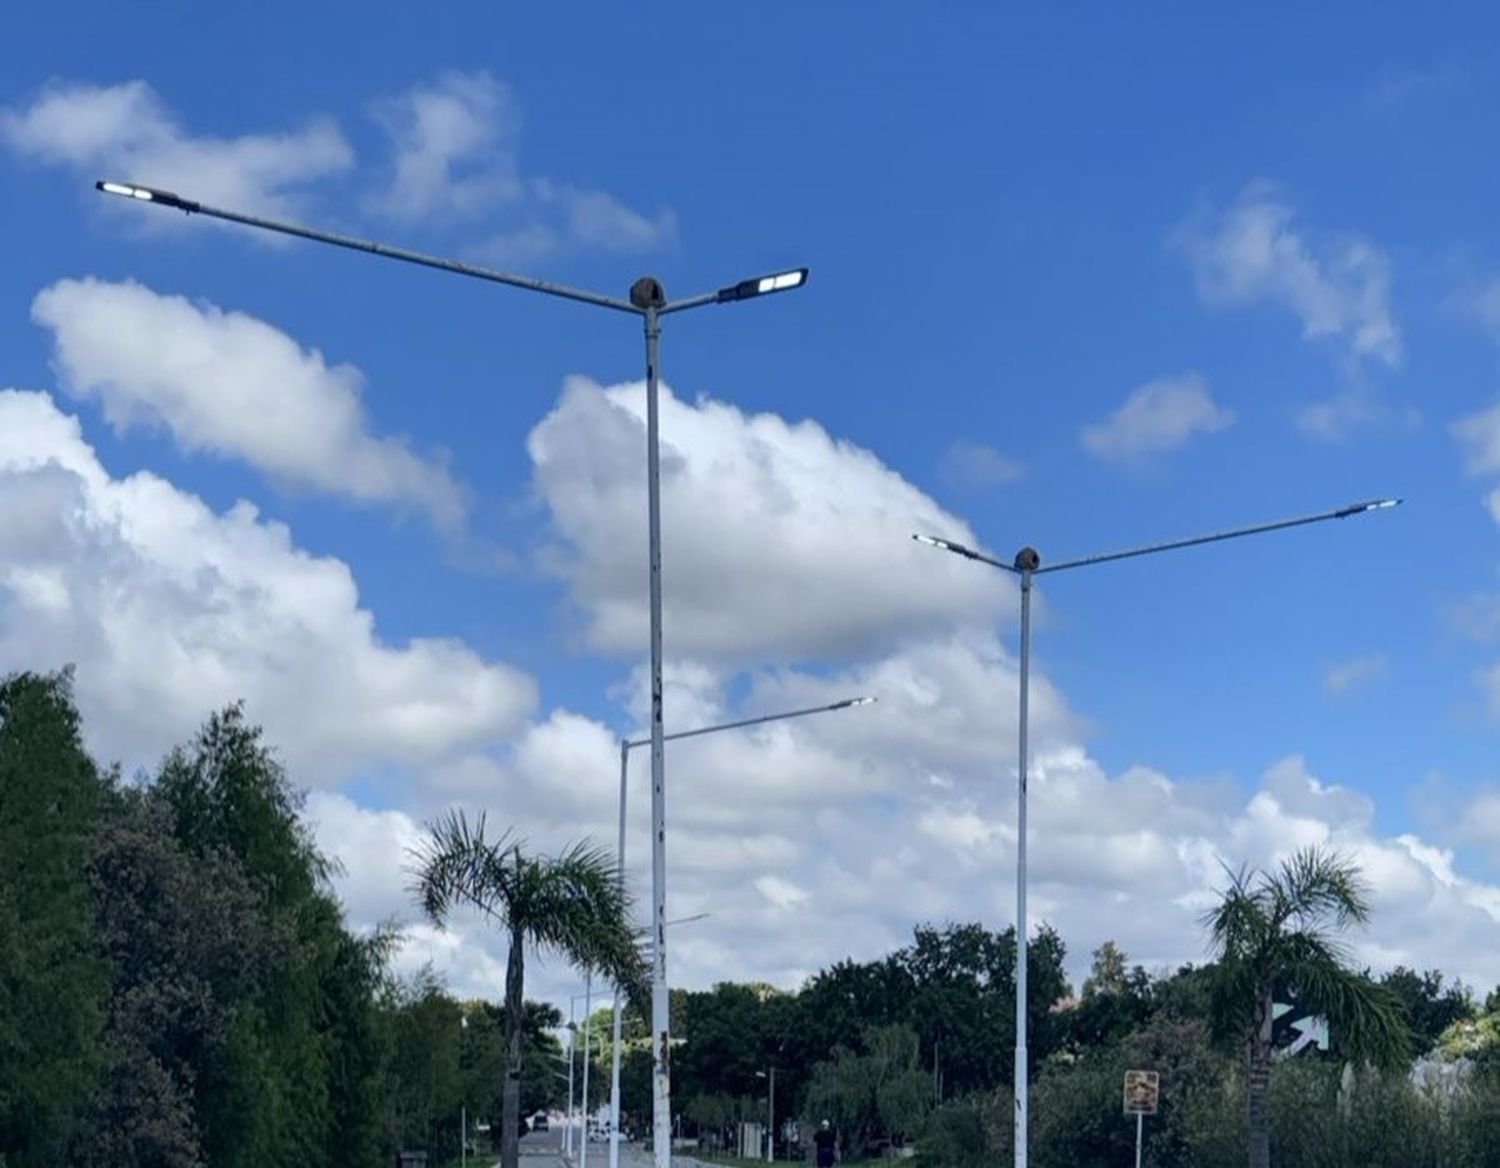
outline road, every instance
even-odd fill
[[[527,1134],[520,1139],[520,1152],[526,1168],[567,1168],[569,1162],[562,1154],[562,1129],[559,1125],[548,1132]],[[654,1161],[652,1155],[639,1143],[621,1144],[620,1161],[621,1168],[652,1168]],[[589,1144],[588,1161],[589,1168],[608,1168],[608,1144],[602,1141],[594,1141]],[[699,1161],[676,1153],[672,1158],[673,1168],[709,1168]],[[576,1130],[572,1168],[579,1168],[581,1147],[580,1138],[581,1130]]]

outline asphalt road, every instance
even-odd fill
[[[550,1131],[541,1133],[529,1133],[520,1139],[520,1152],[528,1168],[551,1168],[555,1165],[567,1166],[569,1162],[562,1155],[562,1126],[558,1125]],[[620,1168],[653,1168],[654,1158],[641,1144],[622,1143],[620,1154]],[[591,1141],[588,1150],[588,1168],[608,1168],[608,1144],[604,1141]],[[581,1168],[581,1129],[575,1129],[574,1149],[571,1163],[573,1168]],[[676,1153],[673,1158],[674,1168],[697,1168],[699,1162]]]

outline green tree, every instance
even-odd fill
[[[1014,927],[995,934],[974,923],[943,927],[917,926],[912,944],[894,957],[911,981],[900,1018],[917,1028],[928,1065],[935,1068],[945,1098],[987,1088],[1014,1079],[1016,938]],[[1043,924],[1028,946],[1028,1060],[1033,1069],[1061,1044],[1065,1022],[1052,1008],[1070,992],[1063,966],[1066,949],[1056,930]]]
[[[528,946],[557,953],[576,966],[600,972],[640,997],[645,983],[645,961],[634,936],[628,893],[608,852],[582,842],[554,858],[529,856],[507,835],[487,840],[483,814],[471,825],[460,811],[430,826],[428,838],[418,852],[414,891],[426,916],[440,925],[455,905],[472,906],[505,932],[509,943],[506,983],[505,1043],[506,1067],[502,1112],[501,1155],[503,1168],[518,1168],[525,954]]]
[[[1128,967],[1126,955],[1110,940],[1094,952],[1091,972],[1085,980],[1080,998],[1063,1016],[1067,1033],[1066,1044],[1075,1055],[1116,1043],[1146,1022],[1156,1009],[1151,978],[1141,966]]]
[[[220,850],[192,858],[174,838],[165,807],[154,791],[123,787],[113,792],[113,809],[95,842],[88,867],[96,913],[96,942],[113,970],[105,1034],[108,1061],[104,1082],[73,1155],[79,1167],[150,1165],[154,1168],[197,1168],[204,1163],[197,1084],[225,1036],[238,1003],[256,989],[271,958],[274,943],[260,913],[259,899],[233,856]]]
[[[1242,1043],[1246,1069],[1246,1127],[1250,1168],[1270,1168],[1269,1102],[1272,1062],[1273,985],[1280,979],[1296,992],[1299,1002],[1328,1018],[1343,1051],[1352,1058],[1393,1066],[1408,1057],[1409,1040],[1400,1007],[1391,993],[1350,968],[1336,933],[1367,921],[1369,912],[1365,889],[1356,867],[1340,856],[1311,847],[1298,851],[1273,872],[1239,869],[1216,905],[1203,918],[1219,960],[1213,976],[1215,1023]]]
[[[1399,965],[1381,978],[1380,983],[1399,1000],[1404,1011],[1411,1034],[1414,1053],[1421,1055],[1432,1049],[1445,1030],[1453,1023],[1476,1016],[1471,991],[1460,981],[1445,984],[1444,974],[1434,969],[1421,973]]]
[[[807,1106],[813,1120],[830,1119],[847,1147],[860,1155],[873,1139],[884,1138],[899,1141],[918,1132],[932,1103],[930,1079],[920,1063],[918,1036],[908,1025],[871,1027],[862,1037],[865,1054],[842,1047],[835,1051],[833,1058],[815,1066],[808,1090]]]
[[[93,943],[90,894],[85,864],[98,820],[104,783],[82,745],[80,722],[72,697],[70,672],[45,676],[25,672],[0,680],[0,1160],[18,1168],[64,1163],[81,1113],[93,1092],[105,1054],[101,1040],[109,971]]]
[[[152,789],[171,821],[174,838],[196,865],[209,864],[218,856],[231,856],[256,896],[261,924],[273,943],[252,988],[235,998],[225,1033],[211,1045],[196,1087],[204,1156],[216,1168],[320,1168],[348,1162],[347,1135],[367,1154],[380,1134],[367,1117],[368,1100],[378,1090],[381,1055],[368,992],[378,980],[379,954],[354,942],[343,925],[340,909],[328,885],[329,867],[299,815],[301,799],[259,731],[237,705],[212,716],[191,745],[168,756]]]

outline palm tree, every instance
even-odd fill
[[[1399,1065],[1409,1056],[1409,1037],[1399,1004],[1390,993],[1347,965],[1347,953],[1335,934],[1369,919],[1368,892],[1356,866],[1340,855],[1311,847],[1298,851],[1273,872],[1243,868],[1233,873],[1219,904],[1202,917],[1218,959],[1213,974],[1214,1027],[1242,1041],[1246,1059],[1249,1168],[1270,1168],[1268,1101],[1272,1062],[1273,985],[1280,980],[1296,993],[1299,1003],[1324,1016],[1346,1056],[1386,1066]]]
[[[412,854],[417,866],[412,889],[427,917],[440,926],[454,906],[474,907],[509,936],[509,951],[505,985],[504,1040],[506,1070],[502,1097],[501,1168],[518,1168],[524,957],[527,947],[559,954],[578,968],[599,972],[624,987],[637,1002],[642,998],[647,968],[630,919],[631,901],[612,856],[584,840],[555,857],[528,856],[508,832],[493,841],[487,839],[483,814],[471,825],[460,810],[429,826],[428,839]]]

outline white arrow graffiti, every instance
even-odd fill
[[[1298,1037],[1285,1048],[1275,1053],[1278,1059],[1291,1058],[1315,1042],[1320,1050],[1329,1050],[1329,1032],[1327,1019],[1322,1016],[1308,1016],[1296,1019],[1290,1023],[1292,1029],[1298,1032]]]

